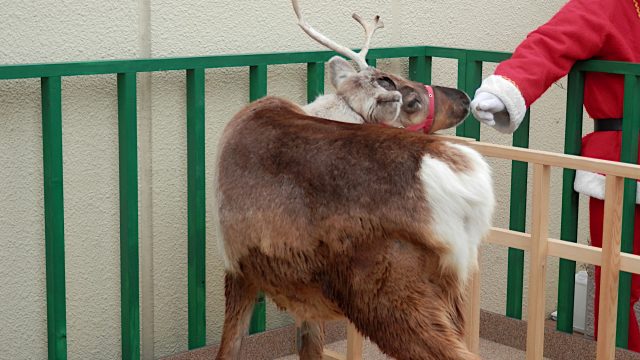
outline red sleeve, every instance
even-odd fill
[[[519,45],[510,59],[503,62],[497,67],[495,74],[505,77],[515,83],[524,98],[527,107],[536,100],[548,89],[551,84],[567,74],[576,61],[588,59],[594,57],[602,47],[609,28],[609,11],[615,4],[616,0],[571,0],[549,21],[528,35],[526,39]]]

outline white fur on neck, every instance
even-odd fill
[[[478,248],[483,238],[489,230],[491,223],[494,205],[493,185],[489,166],[479,153],[466,146],[454,144],[447,145],[462,153],[471,166],[469,170],[455,171],[445,162],[427,155],[423,157],[419,174],[423,185],[431,215],[430,223],[435,234],[449,249],[449,253],[444,256],[442,266],[455,270],[463,284],[467,280],[472,271],[477,267],[477,258]]]
[[[359,124],[364,124],[364,119],[357,113],[345,102],[343,98],[334,94],[321,95],[313,102],[303,107],[303,110],[308,114],[314,116],[341,122]]]

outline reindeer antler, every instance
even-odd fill
[[[376,30],[385,27],[379,16],[376,16],[371,22],[367,23],[358,15],[354,13],[352,17],[361,24],[365,31],[365,43],[360,52],[356,53],[347,47],[343,46],[328,38],[309,25],[304,19],[297,0],[292,0],[294,11],[298,19],[298,25],[313,39],[319,42],[319,43],[356,62],[361,71],[369,66],[366,61],[366,56],[369,49],[371,40]]]
[[[365,43],[358,55],[362,58],[366,60],[366,56],[368,52],[371,40],[375,32],[379,29],[384,28],[384,24],[380,18],[377,14],[372,21],[367,24],[359,15],[354,13],[352,17],[361,24],[365,31]]]

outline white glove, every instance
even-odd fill
[[[471,110],[475,118],[479,121],[487,125],[494,127],[496,126],[496,118],[498,113],[504,113],[506,114],[500,114],[500,120],[503,120],[504,115],[507,115],[507,122],[508,120],[508,115],[506,112],[506,108],[504,104],[499,98],[492,94],[487,92],[481,92],[476,95],[471,103]]]
[[[476,119],[482,123],[490,126],[504,134],[511,134],[518,128],[518,124],[512,122],[506,107],[502,101],[496,96],[490,93],[482,91],[476,94],[471,103],[471,111]]]

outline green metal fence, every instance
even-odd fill
[[[0,79],[41,78],[43,143],[48,349],[49,359],[67,359],[65,285],[61,103],[62,99],[61,77],[115,73],[117,77],[120,191],[121,330],[123,359],[140,359],[139,267],[138,248],[138,207],[136,109],[136,74],[145,72],[184,71],[186,76],[188,185],[188,338],[190,349],[205,346],[205,140],[204,69],[230,67],[248,67],[250,76],[250,101],[267,95],[267,66],[283,64],[307,64],[307,95],[309,102],[324,91],[324,63],[335,53],[329,52],[298,52],[180,58],[124,60],[0,66]],[[640,123],[640,64],[598,61],[592,60],[577,64],[569,75],[565,141],[565,153],[578,154],[580,150],[584,72],[603,72],[619,74],[625,77],[625,99],[622,161],[636,164]],[[456,59],[458,63],[458,88],[472,95],[481,83],[483,63],[496,63],[510,58],[509,53],[425,46],[373,49],[368,54],[368,63],[375,66],[377,59],[408,58],[410,79],[431,84],[432,58]],[[525,231],[527,194],[527,164],[513,161],[511,174],[510,229]],[[507,298],[506,316],[521,318],[522,308],[524,251],[510,248],[508,257]],[[558,306],[558,330],[572,332],[575,262],[561,259]],[[574,170],[564,170],[563,187],[561,239],[577,242],[578,195],[573,191]],[[636,181],[626,180],[624,202],[623,251],[631,252],[633,248],[633,213],[635,205]],[[618,319],[618,346],[626,347],[629,303],[630,289],[630,274],[624,273],[621,279]],[[249,331],[253,333],[265,330],[265,310],[264,295],[259,295]],[[480,124],[470,116],[456,131],[457,135],[480,139]],[[513,138],[513,146],[529,147],[529,112]]]

